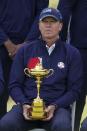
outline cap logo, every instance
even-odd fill
[[[51,12],[53,10],[49,9],[45,9],[45,11],[44,9],[42,13]]]

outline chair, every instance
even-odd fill
[[[29,130],[32,131],[47,131],[44,129],[37,128],[35,129]]]
[[[72,105],[72,131],[74,131],[75,118],[75,113],[76,107],[76,103],[75,101]]]

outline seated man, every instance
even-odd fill
[[[83,71],[82,66],[82,62],[79,51],[75,48],[70,45],[65,43],[60,40],[59,34],[62,28],[63,23],[62,22],[62,17],[60,12],[56,9],[50,8],[46,8],[41,12],[39,20],[39,29],[41,33],[41,37],[30,44],[29,43],[24,45],[18,52],[14,59],[13,65],[12,67],[9,86],[9,90],[12,97],[17,104],[17,105],[12,108],[12,110],[5,115],[0,122],[0,131],[25,131],[29,130],[33,128],[40,128],[40,127],[47,130],[48,131],[71,131],[71,114],[70,105],[79,98],[80,92],[81,94],[82,81],[82,77]],[[37,89],[35,81],[36,80],[32,77],[28,77],[24,74],[24,70],[27,66],[30,70],[31,69],[35,68],[40,62],[43,66],[43,68],[48,69],[53,69],[54,73],[50,76],[47,79],[46,77],[42,80],[40,92],[40,96],[43,100],[45,102],[45,106],[46,118],[45,118],[41,120],[32,120],[29,114],[29,110],[33,108],[32,107],[31,105],[33,100],[37,95]]]

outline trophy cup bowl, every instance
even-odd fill
[[[28,117],[32,117],[31,118],[36,120],[37,119],[44,119],[46,117],[45,108],[45,104],[43,100],[43,99],[40,98],[40,89],[42,81],[42,80],[44,77],[48,77],[53,74],[54,70],[52,69],[44,69],[41,64],[38,64],[35,68],[31,69],[27,68],[24,69],[25,74],[29,77],[33,77],[36,78],[37,90],[37,97],[33,100],[31,112],[29,114],[31,115]]]

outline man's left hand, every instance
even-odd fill
[[[44,119],[42,120],[44,121],[48,121],[53,118],[55,109],[56,109],[55,105],[49,105],[45,110],[45,111],[47,115],[48,116]]]

